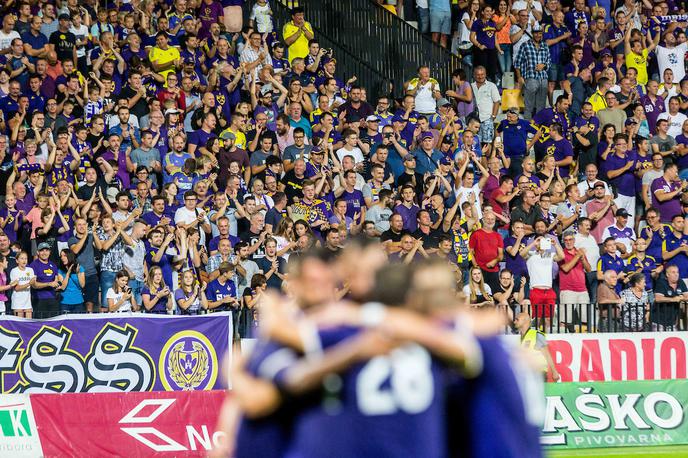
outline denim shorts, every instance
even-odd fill
[[[430,10],[430,31],[433,33],[440,33],[446,35],[450,35],[451,31],[451,11],[434,11]]]
[[[556,81],[560,81],[564,80],[563,66],[559,64],[551,64],[548,70],[548,81],[552,82]]]

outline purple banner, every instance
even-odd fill
[[[220,372],[222,358],[231,352],[232,317],[230,312],[196,316],[181,316],[130,314],[109,314],[77,315],[47,320],[28,320],[8,316],[0,319],[0,393],[47,393],[205,390],[224,388],[225,379]]]

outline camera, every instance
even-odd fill
[[[384,133],[383,136],[384,138],[388,138],[388,139],[393,137],[394,134],[390,132],[386,133]]]
[[[218,174],[219,176],[220,171],[220,167],[218,166],[213,166],[211,169],[211,173]]]

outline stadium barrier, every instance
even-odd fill
[[[688,422],[684,410],[688,403],[688,380],[634,381],[625,382],[546,384],[545,419],[540,442],[552,449],[573,449],[677,445],[688,444]]]
[[[510,304],[508,312],[510,319],[520,312],[528,312],[532,317],[534,327],[550,334],[567,333],[639,332],[658,331],[676,331],[688,329],[688,322],[685,302],[671,302],[665,303],[654,302],[645,304],[599,304],[593,303],[537,304],[526,303],[522,304]]]
[[[0,396],[0,457],[33,458],[41,456],[60,457],[86,456],[91,457],[127,456],[132,458],[156,456],[167,457],[205,457],[215,444],[223,440],[223,433],[215,430],[225,391],[209,391],[156,392],[144,393],[75,393],[58,396],[42,394],[12,394]]]
[[[0,319],[0,393],[47,393],[129,391],[178,391],[223,389],[228,381],[220,367],[225,355],[231,358],[232,320],[231,311],[199,316],[179,316],[123,313],[115,314],[71,315],[44,320],[29,320],[6,316]]]

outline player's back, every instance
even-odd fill
[[[444,372],[424,347],[410,344],[395,349],[390,353],[353,366],[339,376],[332,376],[323,384],[330,389],[322,395],[322,400],[316,407],[303,410],[295,423],[289,458],[351,458],[419,457],[430,458],[446,456],[445,421],[444,416]],[[358,330],[348,328],[334,338],[322,337],[323,349],[356,334]]]
[[[542,452],[539,443],[539,428],[528,414],[526,403],[537,402],[531,398],[545,395],[530,386],[532,380],[527,373],[522,375],[500,336],[487,338],[478,338],[483,358],[483,368],[481,374],[473,379],[464,379],[454,372],[448,391],[447,404],[448,432],[450,455],[454,457],[497,458],[541,458]]]
[[[283,456],[289,445],[292,430],[293,418],[296,413],[296,406],[292,400],[286,399],[284,403],[274,412],[262,418],[254,419],[243,417],[240,422],[236,442],[236,451],[235,458],[277,458]],[[259,340],[247,361],[246,370],[251,376],[267,380],[272,382],[275,375],[286,365],[293,363],[299,356],[297,352],[274,342]]]

